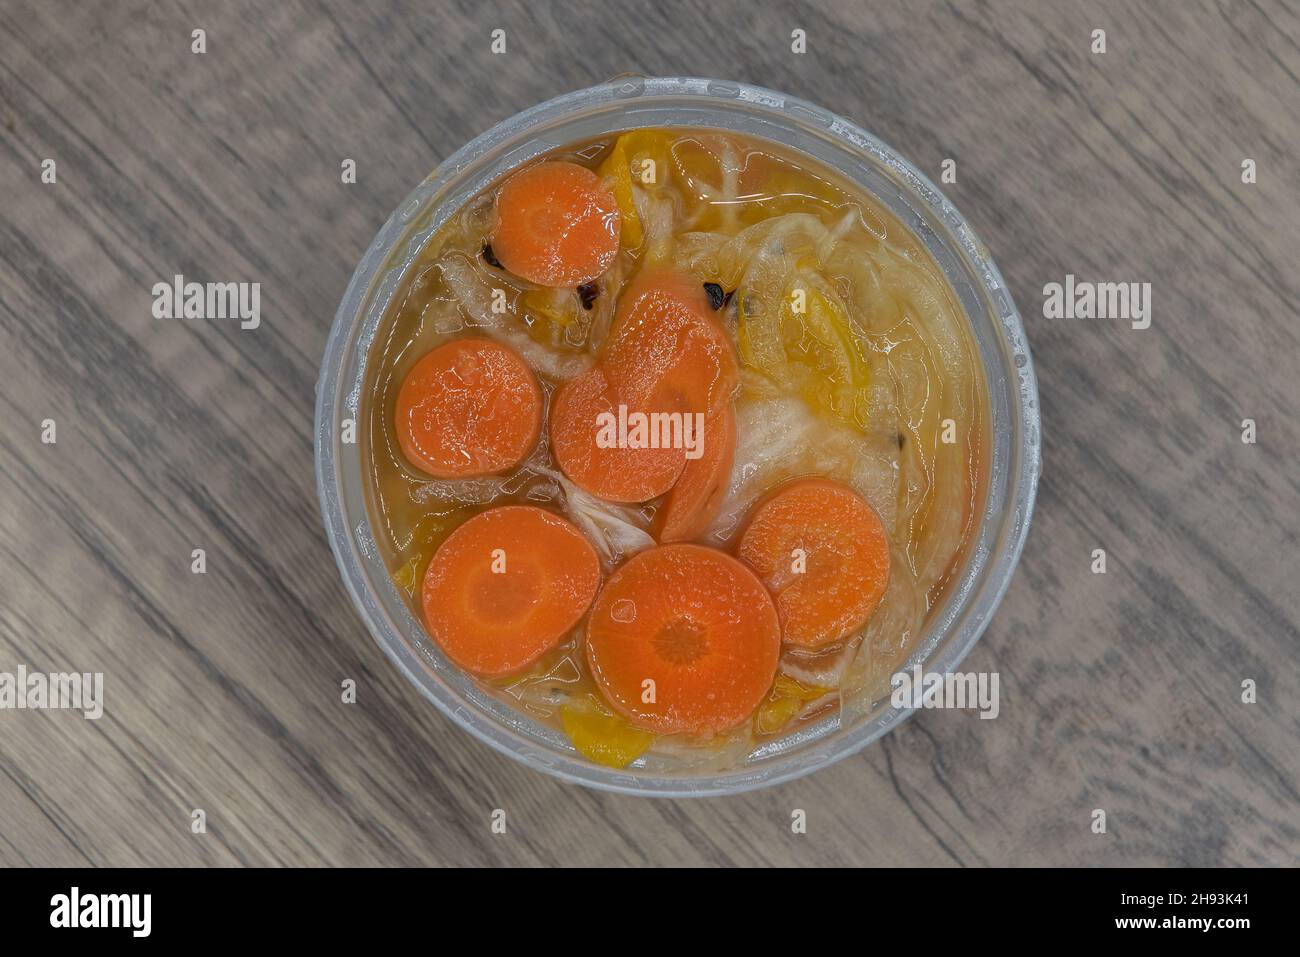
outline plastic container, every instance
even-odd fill
[[[530,767],[587,786],[642,795],[689,796],[735,793],[790,780],[853,754],[891,730],[911,713],[885,702],[847,727],[837,715],[756,748],[739,767],[724,773],[684,773],[652,755],[621,771],[593,764],[575,752],[562,734],[509,707],[447,661],[400,597],[379,555],[370,525],[362,476],[360,408],[367,352],[403,273],[429,236],[466,201],[503,173],[557,146],[630,128],[656,126],[719,128],[788,145],[838,170],[878,198],[924,242],[960,299],[973,328],[990,388],[991,472],[986,508],[964,571],[930,619],[906,667],[920,663],[928,671],[955,671],[981,634],[1008,586],[1027,532],[1040,468],[1039,417],[1034,373],[1019,314],[987,249],[936,187],[892,149],[850,122],[798,99],[744,84],[703,79],[625,77],[548,101],[498,124],[453,154],[411,193],[381,229],[352,275],[330,333],[317,389],[316,462],[319,495],[327,533],[344,581],[366,625],[384,651],[437,708],[479,739]],[[343,443],[343,422],[357,422],[357,442]]]

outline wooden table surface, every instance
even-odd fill
[[[542,3],[52,3],[7,0],[0,20],[0,670],[103,671],[107,710],[97,722],[66,711],[0,711],[0,863],[9,865],[456,864],[1283,865],[1300,857],[1300,540],[1300,214],[1300,14],[1287,2],[742,4]],[[312,455],[314,385],[330,321],[355,263],[389,212],[431,168],[469,138],[536,101],[623,73],[724,75],[814,100],[872,130],[938,180],[943,159],[956,159],[957,183],[943,187],[993,251],[1024,314],[1042,393],[1044,470],[1025,556],[1003,606],[964,667],[1001,674],[1001,716],[928,711],[856,756],[809,778],[732,799],[643,800],[582,790],[518,766],[456,729],[406,682],[370,639],[342,587],[318,515]],[[262,326],[153,318],[151,287],[180,273],[188,279],[261,282]],[[1065,278],[1152,283],[1152,324],[1043,318],[1043,286]],[[193,548],[206,549],[207,574],[191,574]],[[807,834],[791,833],[792,810],[806,810]],[[1107,573],[1091,572],[1093,549],[1107,550]],[[495,808],[507,810],[506,834],[489,830]],[[341,183],[341,162],[356,160],[356,184]],[[806,30],[807,53],[791,52],[793,29]],[[1107,52],[1091,53],[1092,30],[1105,29]],[[506,54],[489,50],[495,28],[506,30]],[[1093,809],[1107,811],[1106,834],[1092,833]],[[193,29],[206,30],[206,53],[191,53]],[[1242,183],[1242,159],[1256,161],[1257,182]],[[356,704],[340,701],[346,678],[358,683]],[[1256,421],[1257,442],[1241,441],[1245,418]],[[42,183],[43,160],[55,160],[56,182]],[[41,442],[45,419],[56,422],[56,443]],[[192,833],[193,810],[205,811],[206,832]]]

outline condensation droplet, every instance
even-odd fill
[[[611,609],[610,615],[613,620],[622,623],[630,623],[636,620],[636,608],[635,603],[630,599],[624,598],[616,601]]]

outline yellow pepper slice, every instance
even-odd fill
[[[760,735],[776,734],[807,705],[828,693],[829,689],[809,685],[783,674],[778,674],[771,691],[756,713],[754,721],[755,732]]]
[[[632,187],[632,173],[627,152],[627,134],[619,137],[610,153],[602,163],[597,172],[603,178],[608,177],[612,182],[612,190],[620,212],[621,222],[620,242],[629,249],[639,248],[643,239],[642,225],[635,206]]]
[[[524,291],[520,296],[520,303],[523,309],[562,327],[575,323],[578,319],[579,301],[571,289],[536,288]]]
[[[634,183],[649,188],[653,188],[664,185],[671,174],[672,152],[672,140],[667,131],[644,129],[622,134],[619,139],[623,146],[630,175]],[[647,161],[651,161],[652,165],[647,165]]]
[[[414,596],[419,579],[419,570],[422,563],[422,556],[417,555],[410,559],[392,574],[393,581],[410,596]]]
[[[636,759],[650,747],[655,737],[652,733],[637,729],[620,716],[616,715],[593,694],[588,693],[571,698],[561,708],[561,720],[564,731],[578,752],[595,763],[616,768],[624,768]]]
[[[797,390],[813,408],[858,428],[865,428],[866,391],[870,381],[868,365],[858,348],[849,312],[836,292],[824,278],[809,269],[796,270],[785,284],[780,303],[756,301],[742,290],[738,295],[739,343],[742,360],[774,381],[780,387]]]
[[[784,327],[787,334],[786,355],[805,369],[803,392],[806,401],[850,425],[861,427],[866,425],[860,414],[865,404],[865,390],[869,383],[868,365],[858,350],[847,309],[829,284],[817,274],[803,274],[795,280],[795,287],[803,290],[803,313],[794,313],[794,296],[787,296],[783,308],[788,311]]]
[[[538,288],[524,291],[520,296],[519,303],[529,334],[535,341],[552,348],[561,348],[570,344],[570,327],[579,327],[574,330],[580,340],[585,331],[580,326],[587,318],[583,312],[578,295],[574,290],[565,288]]]
[[[635,205],[633,190],[634,184],[651,189],[663,184],[669,174],[672,153],[670,136],[666,133],[654,130],[638,130],[620,135],[609,154],[597,170],[598,175],[611,179],[613,192],[620,211],[621,223],[621,243],[628,249],[640,248],[644,238],[644,230]]]

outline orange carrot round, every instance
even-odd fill
[[[497,222],[490,239],[493,251],[504,268],[534,283],[554,287],[573,287],[592,281],[611,266],[618,251],[620,231],[620,212],[614,195],[590,169],[568,161],[547,161],[524,169],[507,178],[496,196]]]
[[[787,484],[758,504],[751,514],[737,546],[737,555],[752,566],[774,595],[785,641],[803,648],[819,648],[842,640],[866,622],[884,594],[890,575],[889,542],[879,516],[869,504],[848,487],[828,479],[804,479]]]
[[[587,657],[596,685],[610,706],[637,727],[663,734],[709,735],[733,728],[752,714],[765,697],[775,677],[780,648],[780,624],[770,595],[751,570],[727,554],[698,545],[675,544],[657,547],[637,554],[613,573],[594,602],[587,626]]]
[[[433,350],[412,367],[399,390],[396,402],[395,428],[399,445],[410,464],[437,478],[466,478],[486,475],[510,469],[524,459],[536,444],[541,430],[542,398],[538,380],[521,357],[508,348],[489,339],[455,339]]]
[[[686,464],[684,443],[688,416],[692,430],[701,427],[696,415],[709,416],[729,400],[739,377],[734,351],[722,328],[708,315],[707,299],[702,287],[677,273],[659,270],[637,278],[621,296],[613,329],[595,368],[566,384],[555,397],[550,424],[552,444],[558,463],[571,480],[590,493],[615,502],[642,502],[669,491]],[[626,445],[602,448],[600,422],[610,416],[630,424]],[[645,434],[652,447],[635,447],[634,417],[643,417],[649,424]]]
[[[616,441],[619,402],[607,379],[603,368],[599,365],[565,383],[557,392],[552,403],[550,426],[552,450],[558,464],[568,478],[587,492],[609,501],[628,503],[643,502],[662,494],[672,487],[685,466],[685,451],[681,448],[635,448],[602,442],[602,429],[607,439],[609,417],[613,417]]]
[[[614,325],[601,357],[608,379],[628,405],[643,406],[642,411],[712,412],[732,397],[740,374],[734,348],[723,329],[713,317],[703,285],[673,270],[656,269],[638,276],[620,295]]]
[[[701,455],[694,459],[688,458],[680,476],[669,493],[655,519],[656,538],[663,543],[694,540],[702,536],[715,519],[728,490],[734,458],[737,436],[733,405],[729,402],[705,420]]]
[[[584,615],[599,587],[600,569],[596,551],[572,522],[535,506],[497,506],[472,518],[451,533],[433,556],[423,578],[422,602],[429,633],[455,665],[483,677],[507,676],[528,666],[557,645]]]

